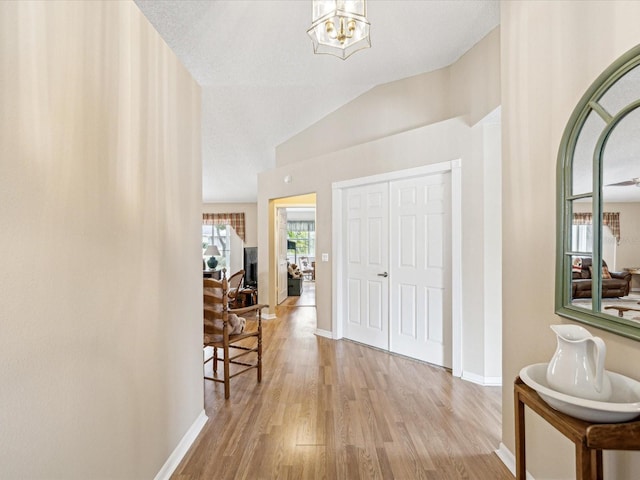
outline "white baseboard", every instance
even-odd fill
[[[472,373],[467,372],[463,370],[461,378],[464,380],[484,386],[502,386],[502,377],[486,377]]]
[[[169,480],[175,470],[191,446],[206,423],[208,419],[203,408],[199,415],[180,441],[153,480]]]
[[[321,329],[316,329],[315,333],[317,336],[333,339],[333,335],[331,331],[329,331]]]
[[[264,314],[263,312],[262,317],[262,319],[268,320],[277,318],[277,316],[274,312],[273,314],[268,313]]]
[[[495,452],[496,454],[504,464],[510,471],[514,476],[516,475],[515,462],[515,458],[511,451],[501,442],[498,449]],[[526,478],[528,480],[535,480],[533,476],[527,471]]]

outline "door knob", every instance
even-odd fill
[[[377,274],[377,276],[386,277],[384,278],[388,277],[388,273],[386,272],[381,273]]]

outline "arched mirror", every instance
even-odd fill
[[[556,314],[640,340],[640,45],[625,54],[607,69],[592,85],[575,108],[563,135],[558,158],[558,226],[556,280]]]

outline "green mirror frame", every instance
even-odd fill
[[[593,240],[592,265],[600,265],[602,261],[602,223],[603,201],[602,197],[603,157],[605,147],[610,135],[622,119],[640,107],[640,90],[638,94],[638,99],[628,104],[614,115],[610,114],[599,102],[611,87],[626,74],[640,64],[640,44],[624,54],[600,75],[586,92],[574,110],[564,131],[559,150],[557,166],[557,226],[555,311],[558,315],[640,341],[640,323],[601,312],[602,294],[602,280],[600,274],[592,277],[592,303],[590,309],[572,305],[572,256],[585,254],[571,251],[571,229],[573,221],[573,201],[591,199],[593,222]],[[573,194],[573,163],[576,146],[580,133],[588,117],[594,111],[604,122],[604,127],[600,134],[593,155],[592,192]]]

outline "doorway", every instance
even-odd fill
[[[334,184],[334,229],[337,239],[334,243],[335,286],[336,304],[334,312],[334,330],[339,338],[343,337],[449,368],[459,376],[461,371],[460,253],[460,161],[453,161]]]
[[[272,277],[276,286],[277,305],[284,306],[299,306],[316,307],[315,282],[316,276],[315,265],[316,223],[315,219],[316,199],[316,194],[303,195],[272,200],[273,216],[274,220],[273,256],[277,270]]]

